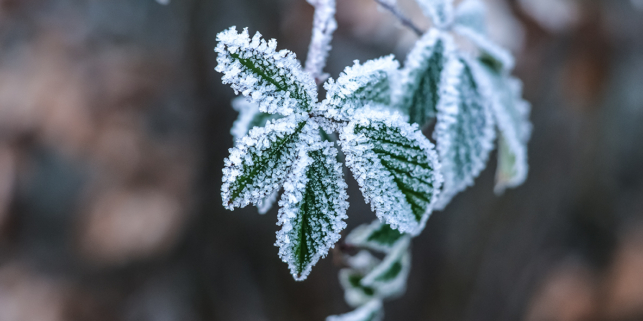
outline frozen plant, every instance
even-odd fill
[[[223,170],[222,198],[224,207],[232,209],[253,204],[263,214],[274,204],[280,191],[277,240],[280,258],[285,262],[296,280],[304,280],[318,260],[324,257],[340,238],[348,206],[342,161],[358,183],[365,201],[369,204],[379,220],[357,228],[347,236],[346,245],[361,250],[358,255],[344,257],[347,268],[340,271],[340,280],[346,291],[346,301],[357,309],[345,315],[331,316],[327,320],[378,320],[383,317],[382,300],[402,295],[410,267],[410,239],[422,231],[432,211],[444,208],[456,194],[468,187],[485,167],[497,137],[498,143],[498,168],[496,172],[496,193],[520,185],[527,176],[527,143],[530,135],[529,106],[521,97],[521,83],[510,75],[514,62],[510,53],[489,40],[485,28],[485,7],[478,0],[465,0],[455,8],[451,0],[417,0],[435,27],[423,33],[397,8],[394,1],[377,1],[421,35],[402,66],[390,55],[347,67],[337,79],[329,78],[323,71],[335,27],[335,0],[308,0],[315,8],[313,34],[305,69],[301,66],[294,53],[287,50],[277,51],[275,39],[267,41],[258,33],[251,37],[246,28],[239,32],[234,26],[217,35],[217,71],[223,74],[222,81],[246,97],[234,99],[233,106],[240,116],[231,129],[235,142]],[[458,34],[476,46],[478,52],[468,53],[458,48],[452,33]],[[422,133],[434,124],[433,136],[436,146]],[[322,81],[327,96],[320,101],[316,90]],[[382,253],[381,261],[369,251]]]

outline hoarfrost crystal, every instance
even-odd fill
[[[246,27],[242,33],[237,33],[236,28],[232,27],[217,35],[218,46],[214,49],[218,53],[216,71],[223,73],[222,82],[230,85],[235,91],[241,93],[259,105],[259,111],[275,114],[289,115],[295,112],[306,112],[311,110],[316,103],[317,89],[313,78],[307,73],[302,70],[300,64],[293,53],[287,50],[275,51],[277,43],[274,39],[266,42],[258,32],[250,39]]]
[[[364,197],[380,219],[398,230],[416,235],[423,229],[436,201],[442,181],[439,162],[432,143],[421,133],[416,125],[409,125],[398,113],[391,113],[365,108],[360,110],[340,134],[341,147],[346,157],[346,164],[359,184]]]

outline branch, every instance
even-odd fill
[[[409,28],[419,36],[421,36],[425,33],[419,28],[407,17],[395,6],[392,2],[384,0],[374,0],[382,7],[390,12],[405,26]]]
[[[321,83],[327,78],[327,74],[323,72],[329,52],[331,48],[330,43],[332,39],[332,35],[338,26],[334,16],[336,11],[336,0],[306,0],[315,7],[312,35],[305,66],[305,70],[310,73],[315,80],[317,84]]]

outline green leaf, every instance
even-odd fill
[[[257,127],[264,127],[269,121],[284,118],[281,115],[264,113],[259,110],[258,104],[249,101],[244,97],[238,97],[232,100],[232,108],[240,113],[232,128],[231,133],[235,142],[247,135],[252,128]],[[257,207],[259,214],[265,214],[271,209],[278,195],[278,189],[275,189],[273,192],[258,203]]]
[[[274,39],[266,42],[258,32],[250,40],[247,28],[241,33],[237,33],[236,28],[232,27],[217,35],[218,46],[214,49],[218,53],[216,71],[223,73],[222,82],[226,84],[230,84],[236,93],[240,92],[259,105],[260,111],[272,114],[277,113],[284,115],[289,115],[295,112],[309,112],[317,102],[317,90],[315,82],[309,74],[303,71],[294,53],[286,50],[275,51],[277,43]]]
[[[357,247],[361,247],[382,252],[389,252],[392,246],[404,235],[397,230],[393,229],[387,224],[383,224],[378,219],[369,224],[363,224],[352,230],[346,239],[346,244],[347,244]]]
[[[532,126],[529,120],[530,105],[522,99],[522,85],[519,80],[496,70],[482,62],[480,66],[479,83],[485,83],[491,93],[492,110],[499,129],[498,158],[498,167],[496,173],[496,181],[495,192],[501,195],[506,188],[519,186],[525,181],[528,172],[527,153],[527,144],[529,140]]]
[[[383,320],[384,314],[383,308],[381,300],[372,300],[365,304],[359,308],[351,312],[344,314],[335,316],[331,316],[327,317],[326,321],[379,321]]]
[[[310,126],[305,128],[308,118],[304,115],[294,115],[269,123],[264,127],[257,127],[251,130],[248,135],[237,141],[236,146],[230,150],[230,156],[224,160],[222,194],[223,206],[231,210],[235,207],[244,207],[251,203],[255,205],[271,194],[281,186],[295,160],[297,147],[302,138],[316,134],[311,132]]]
[[[410,244],[410,236],[407,235],[399,239],[390,250],[382,262],[360,280],[360,285],[364,287],[374,289],[377,297],[382,298],[388,298],[401,295],[405,290],[411,263],[409,246]]]
[[[398,90],[396,90],[396,106],[409,115],[409,121],[422,127],[435,117],[437,103],[443,91],[447,90],[447,84],[442,75],[449,52],[453,50],[452,40],[434,29],[431,29],[417,42],[407,57],[405,64],[402,70]]]
[[[416,125],[410,125],[398,114],[367,108],[360,110],[340,134],[340,143],[346,158],[346,164],[359,184],[364,197],[380,219],[399,231],[417,235],[423,228],[436,200],[442,181],[439,171],[440,166],[432,143],[421,133]]]
[[[277,240],[276,245],[280,247],[279,254],[283,261],[287,263],[296,280],[302,280],[306,278],[317,261],[327,255],[328,251],[339,240],[341,231],[346,225],[343,221],[346,217],[347,202],[346,185],[343,178],[342,166],[336,160],[337,152],[332,143],[321,142],[317,135],[315,141],[307,141],[307,145],[299,149],[296,163],[284,186],[284,192],[280,201],[279,224],[283,227],[277,234]]]
[[[345,299],[349,306],[354,307],[358,307],[372,300],[375,296],[375,290],[370,287],[361,286],[361,281],[366,273],[361,272],[358,270],[350,268],[340,269],[339,276],[340,283],[345,291],[344,295]]]
[[[391,55],[384,57],[368,61],[362,65],[356,60],[353,66],[347,68],[342,72],[337,80],[330,79],[323,85],[327,92],[326,99],[322,102],[321,109],[326,117],[340,121],[346,121],[350,120],[356,110],[367,104],[391,105],[391,84],[400,64]]]
[[[436,205],[436,209],[443,209],[456,194],[473,184],[474,180],[485,167],[490,152],[493,148],[493,142],[495,135],[493,117],[490,110],[488,94],[484,92],[484,88],[479,86],[474,75],[476,64],[461,56],[458,60],[453,59],[451,63],[458,65],[459,73],[456,96],[444,96],[438,105],[437,121],[434,136],[442,165],[442,172],[444,176],[444,185],[441,196]]]

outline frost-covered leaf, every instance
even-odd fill
[[[510,52],[492,41],[489,37],[486,26],[486,8],[483,2],[479,0],[465,0],[460,4],[456,10],[455,19],[453,30],[471,41],[480,51],[482,56],[494,65],[496,69],[506,72],[512,70],[515,64],[515,60]]]
[[[410,270],[411,262],[409,244],[410,246],[410,236],[406,235],[398,240],[394,245],[381,263],[376,266],[373,270],[361,279],[360,286],[374,289],[377,297],[382,298],[388,298],[400,295],[406,290],[406,282]]]
[[[443,86],[448,85],[440,80],[447,58],[453,51],[453,43],[451,38],[441,33],[435,29],[431,29],[417,42],[407,57],[395,94],[396,106],[409,115],[409,121],[422,127],[431,119],[435,117],[436,107],[439,98],[447,88]]]
[[[432,143],[420,132],[417,126],[408,124],[399,114],[364,108],[359,110],[340,134],[340,143],[346,158],[346,164],[350,169],[358,183],[366,201],[376,213],[378,217],[395,229],[417,235],[423,228],[431,212],[442,182],[439,162]]]
[[[353,66],[348,67],[342,72],[337,80],[330,79],[323,85],[327,92],[327,98],[322,104],[321,108],[325,117],[341,121],[346,121],[351,119],[356,110],[369,103],[385,105],[390,105],[391,99],[391,84],[400,64],[391,55],[377,59],[370,60],[362,65],[356,60]]]
[[[455,16],[455,24],[469,28],[483,35],[487,35],[486,20],[486,9],[485,5],[482,1],[478,0],[466,0],[461,2],[456,9]]]
[[[500,132],[498,143],[498,166],[496,174],[496,180],[495,193],[500,194],[507,188],[515,187],[522,184],[526,178],[528,170],[527,155],[527,143],[530,137],[532,125],[529,121],[530,105],[522,99],[522,85],[520,81],[510,76],[499,73],[490,66],[480,64],[479,82],[485,84],[490,90],[493,113]]]
[[[283,261],[287,263],[296,280],[302,280],[306,278],[317,261],[327,255],[328,251],[339,240],[341,231],[346,225],[343,220],[348,206],[345,182],[343,178],[342,166],[336,161],[337,151],[330,142],[321,142],[318,136],[299,148],[297,160],[290,175],[284,184],[284,192],[280,201],[279,224],[283,227],[277,234],[277,240],[276,245],[280,247],[279,254]]]
[[[271,114],[260,112],[257,104],[249,101],[244,97],[238,97],[232,100],[232,108],[240,113],[231,130],[232,138],[236,141],[247,135],[252,128],[257,127],[264,127],[268,121],[282,118],[283,116],[276,114]],[[257,207],[259,214],[265,214],[270,210],[275,202],[278,195],[278,189],[275,189],[273,193],[266,197],[257,204]]]
[[[275,51],[277,43],[274,39],[266,42],[257,31],[251,40],[246,27],[242,33],[237,33],[236,28],[232,27],[216,35],[218,43],[214,51],[218,52],[216,71],[223,73],[222,82],[226,84],[230,84],[236,93],[240,92],[259,105],[259,111],[275,114],[289,115],[295,112],[309,112],[316,103],[317,89],[313,78],[307,73],[303,71],[294,53],[287,50]]]
[[[232,100],[232,106],[235,111],[239,112],[238,118],[235,121],[230,131],[235,141],[242,138],[243,136],[247,135],[250,130],[255,127],[264,127],[268,121],[284,117],[277,114],[270,114],[259,111],[259,107],[258,104],[248,101],[248,99],[244,97],[238,97]]]
[[[236,146],[230,150],[230,156],[224,160],[222,194],[223,206],[231,210],[235,207],[245,207],[250,203],[257,204],[278,189],[285,180],[297,154],[297,146],[301,140],[317,134],[309,126],[305,129],[308,116],[297,114],[270,122],[264,127],[256,127],[250,130],[249,134],[238,140]]]
[[[489,154],[493,147],[493,141],[495,137],[494,124],[488,100],[489,95],[478,84],[474,75],[476,65],[469,60],[462,57],[457,60],[449,61],[448,73],[457,72],[456,86],[457,90],[456,96],[443,96],[438,105],[438,111],[436,127],[433,133],[442,165],[442,171],[444,178],[444,185],[441,196],[436,205],[436,209],[443,209],[456,194],[473,184],[474,179],[485,167]]]
[[[346,260],[351,268],[342,269],[340,272],[340,282],[345,291],[345,300],[350,306],[355,307],[362,305],[374,298],[385,299],[397,296],[403,293],[406,287],[406,282],[410,268],[410,235],[405,235],[397,240],[388,250],[385,258],[381,261],[374,257],[366,251],[362,251],[356,256]]]
[[[441,28],[445,27],[449,25],[453,19],[453,0],[416,0],[422,10],[426,16],[430,18],[433,23],[436,27]]]
[[[511,53],[507,50],[493,42],[484,32],[484,30],[475,30],[469,26],[456,24],[454,27],[455,32],[470,40],[480,50],[482,55],[486,57],[486,59],[492,62],[500,70],[507,72],[513,69],[515,64],[515,61]]]
[[[327,317],[325,321],[379,321],[383,320],[384,314],[383,308],[381,300],[373,300],[355,310],[351,312],[345,314]]]
[[[346,268],[339,271],[339,277],[340,283],[344,289],[344,298],[348,305],[355,308],[365,304],[370,301],[375,297],[375,290],[370,287],[362,286],[360,283],[366,273],[352,268]],[[373,259],[378,260],[374,256]]]
[[[345,240],[346,244],[358,247],[361,247],[382,252],[388,252],[399,239],[404,235],[397,230],[393,229],[387,224],[383,224],[378,219],[369,224],[363,224],[352,230]]]

